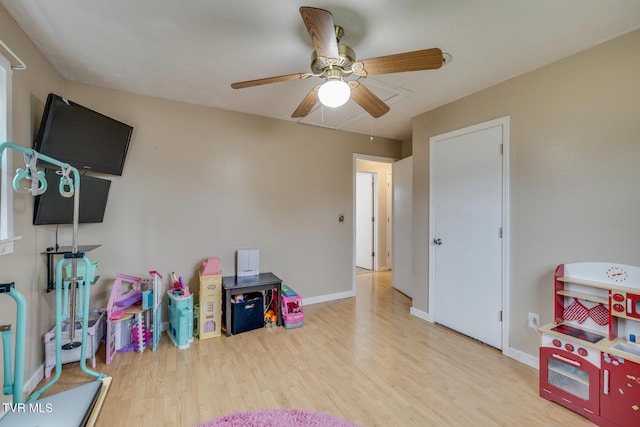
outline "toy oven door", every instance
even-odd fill
[[[627,317],[631,317],[633,318],[640,319],[640,294],[626,293],[626,302],[627,306],[626,309],[626,313]]]
[[[540,347],[540,393],[542,397],[554,401],[587,417],[591,417],[599,412],[600,369],[585,359],[562,349],[550,347]]]

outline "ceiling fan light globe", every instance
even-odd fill
[[[321,86],[318,92],[318,97],[321,103],[325,106],[335,108],[343,105],[350,99],[350,88],[348,84],[342,80],[329,80]]]

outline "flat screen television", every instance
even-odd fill
[[[59,194],[59,183],[61,176],[56,174],[56,169],[45,169],[45,176],[48,186],[44,193],[35,197],[33,221],[33,225],[58,224],[73,224],[73,197],[65,198]],[[80,175],[79,223],[98,223],[103,222],[111,181],[87,175]]]
[[[89,171],[115,175],[122,175],[126,156],[132,133],[133,127],[73,102],[52,93],[48,95],[39,130],[33,148],[38,152],[75,167],[80,171]]]

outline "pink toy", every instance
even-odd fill
[[[151,280],[144,280],[138,277],[122,274],[116,275],[107,307],[106,364],[110,364],[116,352],[125,352],[134,350],[141,352],[152,343],[155,352],[161,332],[161,306],[162,294],[160,290],[160,281],[162,277],[155,271],[151,271]]]
[[[220,259],[217,257],[211,257],[204,261],[202,266],[201,273],[202,276],[206,276],[221,275],[220,263]]]
[[[175,297],[189,297],[190,293],[189,287],[185,285],[183,281],[181,275],[178,279],[173,271],[171,274],[173,284],[170,291],[171,295]]]
[[[282,294],[281,296],[282,302],[281,306],[283,322],[285,328],[289,329],[303,326],[304,316],[302,298],[286,285],[282,285]]]

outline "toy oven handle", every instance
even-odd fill
[[[581,363],[577,361],[572,360],[562,356],[554,353],[553,355],[552,353],[552,357],[562,361],[570,364],[576,366],[580,367],[581,365]]]

